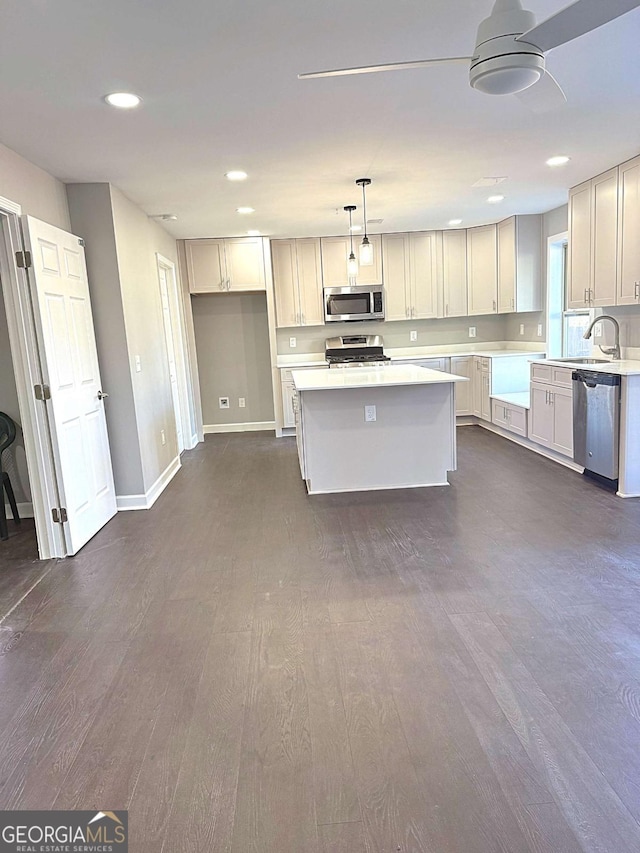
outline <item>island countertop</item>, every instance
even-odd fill
[[[308,391],[350,389],[372,387],[385,387],[452,383],[470,381],[467,377],[460,376],[414,365],[388,365],[377,368],[365,367],[326,369],[293,370],[292,378],[296,391],[301,392]]]

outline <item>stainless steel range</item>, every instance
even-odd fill
[[[325,356],[330,368],[340,367],[381,366],[390,362],[390,358],[384,355],[383,340],[380,335],[350,335],[330,338],[325,341]]]

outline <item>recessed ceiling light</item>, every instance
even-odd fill
[[[224,174],[226,178],[231,181],[243,181],[247,179],[248,175],[245,171],[239,170],[232,170]]]
[[[488,203],[494,204],[502,202],[505,198],[504,195],[493,195],[487,198]]]
[[[453,219],[448,222],[448,224],[451,226],[456,226],[461,224],[462,223],[462,219]]]
[[[239,214],[251,214],[255,212],[254,208],[250,207],[240,207],[235,210]]]
[[[248,230],[247,233],[248,236],[255,237],[261,236],[261,232],[258,230]]]
[[[559,155],[549,158],[546,162],[546,164],[551,167],[555,167],[564,165],[570,161],[570,157],[563,155]]]
[[[131,109],[136,107],[140,104],[142,99],[138,95],[131,93],[119,92],[109,94],[104,97],[105,102],[111,106],[122,109]]]

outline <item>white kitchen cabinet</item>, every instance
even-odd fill
[[[266,289],[265,258],[263,238],[233,238],[219,239],[208,239],[186,240],[185,247],[190,293],[212,293],[240,291],[257,291]]]
[[[468,312],[470,316],[497,313],[498,284],[497,279],[497,228],[494,224],[467,229],[467,262],[468,284]]]
[[[528,411],[526,407],[502,400],[492,399],[492,422],[503,429],[526,438],[527,432]]]
[[[295,427],[295,415],[294,406],[295,388],[292,380],[282,382],[283,425],[285,428]]]
[[[324,320],[322,296],[322,282],[320,241],[317,237],[305,239],[275,240],[271,242],[277,327],[288,327],[323,324]]]
[[[448,372],[449,364],[449,359],[445,357],[441,358],[426,358],[407,361],[402,361],[403,364],[413,364],[420,367],[444,372]]]
[[[474,364],[474,360],[473,356],[453,356],[451,360],[450,372],[455,375],[468,377],[470,381],[462,383],[457,383],[455,387],[456,399],[456,416],[465,416],[473,414],[473,393],[472,374]]]
[[[530,312],[542,310],[542,235],[540,215],[512,216],[497,224],[498,258],[498,313]]]
[[[567,309],[589,307],[590,301],[589,289],[591,285],[591,237],[592,233],[591,224],[592,209],[591,200],[591,182],[587,181],[569,191],[568,214],[569,231],[568,250],[567,291]]]
[[[468,311],[467,272],[467,239],[466,230],[442,231],[442,316],[447,317],[467,316]]]
[[[611,306],[616,304],[618,232],[618,171],[616,167],[591,180],[591,270],[589,300],[590,306]]]
[[[490,421],[491,417],[490,397],[491,393],[491,359],[486,357],[475,356],[472,374],[473,414],[477,417]]]
[[[640,156],[619,166],[618,199],[618,258],[617,281],[617,305],[640,304]]]
[[[347,273],[347,263],[351,248],[351,242],[348,236],[342,237],[321,237],[321,248],[323,287],[344,287],[350,285]],[[359,265],[356,280],[356,285],[383,284],[382,242],[380,235],[369,235],[369,240],[373,248],[374,258],[373,264],[368,266]],[[358,248],[361,237],[354,236],[353,243],[354,253],[358,258]]]
[[[532,365],[531,400],[531,408],[529,426],[529,439],[568,457],[573,457],[573,393],[571,383],[571,369],[554,367],[550,365]],[[551,381],[539,381],[539,377],[545,377],[542,368],[550,368],[551,372],[548,375]]]
[[[382,251],[385,286],[385,320],[425,319],[437,317],[437,249],[435,232],[414,232],[382,235]]]

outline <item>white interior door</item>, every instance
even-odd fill
[[[158,267],[165,336],[173,406],[175,415],[176,429],[179,454],[185,449],[184,434],[183,432],[178,374],[172,316],[169,295],[169,288],[167,278],[167,269],[160,264]]]
[[[68,554],[75,554],[116,512],[116,500],[100,378],[84,251],[77,237],[31,217],[22,217],[26,247],[31,253],[33,267],[29,270],[44,380],[50,387],[51,399],[47,403],[61,506],[67,511],[64,531]]]

